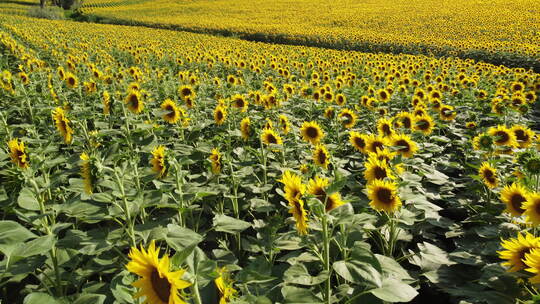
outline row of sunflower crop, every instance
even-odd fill
[[[1,86],[0,135],[5,148],[0,154],[0,208],[1,295],[7,302],[90,303],[363,303],[403,302],[432,300],[507,303],[535,296],[539,254],[536,228],[539,218],[540,137],[530,128],[535,120],[530,110],[539,104],[540,76],[530,71],[452,58],[362,53],[260,43],[155,29],[42,20],[4,15],[0,22]]]
[[[435,54],[439,56],[454,56],[516,66],[540,68],[539,38],[540,6],[537,1],[523,0],[510,2],[502,0],[491,1],[489,5],[476,1],[445,2],[426,0],[404,1],[377,1],[369,4],[348,0],[333,1],[331,5],[326,1],[293,1],[289,0],[271,1],[177,1],[165,0],[138,2],[130,2],[112,7],[104,7],[101,1],[87,1],[83,10],[86,14],[95,15],[114,23],[148,25],[156,27],[232,35],[252,40],[379,52],[423,54]]]

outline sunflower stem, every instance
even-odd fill
[[[323,257],[325,270],[328,272],[328,277],[325,283],[325,303],[330,304],[331,302],[331,287],[330,264],[330,259],[329,244],[328,227],[327,218],[326,214],[322,214],[323,243],[323,247],[324,255]]]
[[[126,221],[128,225],[128,227],[127,232],[130,238],[132,247],[136,247],[136,243],[134,235],[134,230],[133,223],[130,212],[125,192],[125,190],[123,182],[118,174],[117,170],[114,171],[114,172],[116,179],[117,184],[120,189],[120,190],[122,197],[123,208],[126,216]]]
[[[195,304],[202,304],[202,302],[198,286],[198,282],[196,278],[191,288],[192,291]]]

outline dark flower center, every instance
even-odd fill
[[[386,188],[378,188],[377,191],[376,195],[379,201],[380,201],[385,204],[389,204],[392,203],[393,199],[391,190]]]
[[[379,166],[376,166],[374,170],[374,175],[376,179],[383,179],[388,176],[387,175],[386,169],[383,168]]]
[[[400,139],[402,140],[398,140],[396,143],[397,146],[400,146],[400,148],[398,148],[398,151],[403,152],[409,152],[410,150],[410,145],[406,140]]]
[[[499,138],[495,141],[500,144],[507,142],[510,138],[508,133],[504,131],[498,131],[494,134]]]
[[[167,279],[165,278],[161,278],[158,272],[155,268],[152,273],[150,278],[153,290],[161,301],[167,303],[169,302],[170,293],[171,285]]]
[[[318,128],[312,127],[308,127],[306,130],[306,134],[308,137],[313,139],[318,137],[319,133],[317,129]]]
[[[514,209],[515,210],[521,214],[525,211],[522,207],[522,203],[526,201],[525,197],[522,194],[518,193],[514,193],[511,197],[510,201],[512,206]]]

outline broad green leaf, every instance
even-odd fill
[[[318,303],[322,303],[322,300],[316,297],[314,293],[308,289],[291,286],[284,286],[281,291],[286,303],[311,303],[313,304]]]
[[[14,257],[18,257],[23,258],[35,255],[44,254],[52,249],[55,243],[55,239],[54,235],[48,235],[39,237],[23,244],[20,244],[17,249],[13,251],[11,255]]]
[[[17,201],[19,206],[24,209],[29,210],[35,211],[40,210],[40,206],[38,201],[33,192],[28,188],[23,188],[20,192]]]
[[[214,218],[213,225],[216,231],[231,233],[238,233],[243,231],[251,226],[251,224],[245,221],[237,219],[227,216],[223,214],[217,214]]]
[[[369,291],[371,293],[380,299],[387,302],[409,302],[419,294],[415,289],[408,285],[396,279],[388,279],[383,281],[383,286]]]
[[[59,302],[51,296],[45,293],[35,292],[34,293],[28,294],[24,299],[23,304],[58,304]]]
[[[0,244],[13,244],[26,241],[28,239],[37,237],[31,232],[27,229],[16,222],[7,220],[5,221],[0,221]]]
[[[285,271],[283,280],[288,283],[311,286],[313,285],[317,285],[325,281],[328,277],[328,273],[325,271],[321,272],[318,276],[311,276],[308,272],[307,268],[302,264],[295,264],[290,267]]]
[[[106,295],[94,294],[81,294],[73,304],[103,304],[106,299]]]

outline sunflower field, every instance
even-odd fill
[[[512,67],[440,54],[401,54],[312,47],[310,43],[274,44],[185,30],[31,18],[24,15],[25,0],[0,4],[0,303],[50,304],[120,303],[176,304],[277,303],[540,303],[540,75],[533,64]],[[537,61],[538,28],[532,36],[513,36],[531,42],[531,49],[512,41],[515,53]],[[124,6],[150,5],[143,1],[95,1],[94,10],[116,13]],[[488,52],[503,52],[494,46]]]

